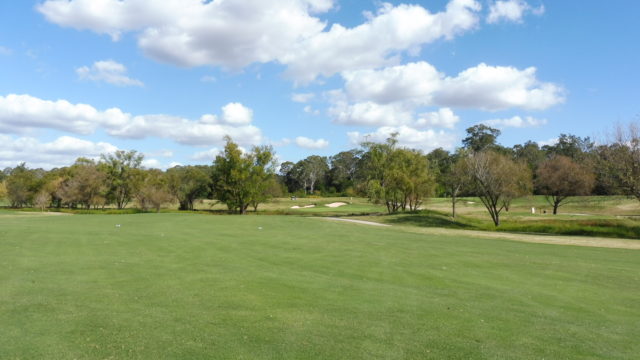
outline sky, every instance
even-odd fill
[[[297,161],[313,154],[328,156],[357,147],[363,141],[383,141],[395,132],[401,145],[429,152],[439,146],[449,151],[459,147],[468,127],[483,123],[503,131],[498,141],[507,147],[530,140],[549,145],[562,133],[598,139],[615,125],[640,119],[640,27],[638,20],[640,2],[631,0],[415,0],[411,1],[335,0],[6,0],[0,2],[0,169],[26,162],[29,167],[53,168],[72,164],[77,157],[99,158],[100,154],[121,150],[137,150],[145,155],[145,166],[165,169],[174,165],[210,164],[223,146],[226,134],[246,149],[259,145],[272,145],[280,161]]]

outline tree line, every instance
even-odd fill
[[[287,161],[277,166],[273,149],[267,146],[258,146],[244,152],[228,137],[223,151],[208,165],[176,166],[165,171],[142,168],[143,155],[135,151],[119,151],[101,156],[98,161],[79,157],[71,166],[48,170],[30,169],[24,163],[0,172],[0,198],[6,198],[12,207],[67,208],[98,209],[108,207],[123,209],[133,202],[143,210],[159,210],[164,204],[177,203],[180,210],[193,210],[197,199],[214,199],[227,205],[229,211],[243,214],[271,198],[289,195],[366,196],[373,202],[384,205],[389,213],[418,210],[425,199],[434,196],[450,198],[454,218],[456,203],[461,196],[478,196],[496,225],[500,225],[500,212],[508,211],[512,200],[530,194],[544,195],[555,213],[573,195],[630,195],[640,200],[640,129],[637,124],[617,127],[606,143],[599,144],[587,137],[561,134],[555,144],[541,146],[532,140],[509,148],[498,144],[499,130],[485,125],[469,127],[461,147],[452,152],[439,148],[427,153],[399,146],[395,134],[382,143],[366,142],[359,147],[327,157],[313,155],[294,163]]]

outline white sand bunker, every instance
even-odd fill
[[[334,208],[342,206],[347,205],[347,203],[341,202],[333,202],[335,203],[326,204],[325,206],[332,208]]]
[[[312,208],[316,206],[312,204],[313,205],[300,206],[292,206],[291,209],[309,208]]]

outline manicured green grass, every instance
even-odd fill
[[[25,216],[0,211],[0,359],[103,359],[107,358],[252,359],[497,359],[630,359],[640,354],[640,276],[640,251],[535,244],[464,237],[436,237],[402,232],[395,228],[382,228],[294,216],[219,216],[184,214]]]

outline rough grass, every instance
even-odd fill
[[[502,216],[501,225],[496,228],[488,218],[483,220],[472,216],[457,216],[454,220],[448,213],[432,210],[424,210],[419,212],[382,216],[375,218],[379,221],[390,224],[407,225],[422,227],[439,227],[455,229],[514,232],[555,234],[560,235],[574,235],[640,239],[640,219],[616,218],[599,219],[595,216],[587,218],[579,217],[561,217],[557,219],[549,215],[542,219],[523,216],[523,214],[508,214]]]
[[[287,216],[208,216],[188,214],[141,214],[114,216],[88,215],[60,216],[0,216],[0,358],[95,359],[118,358],[245,359],[507,359],[630,359],[640,354],[640,308],[636,305],[640,294],[640,251],[532,244],[459,236],[432,236],[403,232],[396,228],[381,228]]]

